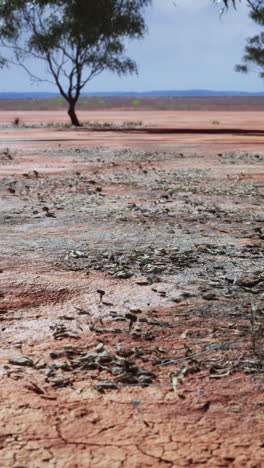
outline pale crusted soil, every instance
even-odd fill
[[[107,133],[102,137],[93,133],[81,134],[81,142],[33,142],[32,138],[51,138],[55,130],[23,130],[23,138],[30,142],[3,142],[0,149],[1,199],[1,288],[0,292],[1,342],[1,402],[0,467],[55,467],[193,467],[262,467],[264,458],[263,303],[264,299],[263,226],[263,201],[264,151],[236,150],[234,141],[229,151],[212,150],[212,140],[206,148],[206,138],[201,136],[203,151],[195,151],[174,136],[174,150],[169,152],[165,136],[157,143],[156,136],[135,136],[113,135],[115,149],[107,148]],[[0,130],[4,138],[21,138],[21,130]],[[61,130],[62,139],[68,139],[69,133]],[[69,132],[78,140],[79,133]],[[131,144],[134,149],[123,149]],[[252,348],[255,336],[255,354]]]

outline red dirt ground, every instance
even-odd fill
[[[0,466],[16,468],[87,468],[203,467],[260,468],[264,465],[264,360],[263,353],[264,331],[263,315],[264,295],[263,231],[264,165],[264,112],[174,112],[109,110],[80,113],[81,120],[106,121],[113,123],[141,120],[147,129],[96,131],[85,129],[43,128],[12,128],[7,126],[17,115],[28,125],[49,121],[65,123],[67,115],[61,112],[6,111],[0,114],[1,238],[2,247],[0,305],[2,347],[0,355],[1,401]],[[157,129],[195,129],[193,133],[163,133]],[[194,133],[204,128],[207,133]]]
[[[79,111],[78,115],[81,121],[104,122],[115,124],[121,124],[128,121],[141,121],[145,127],[175,129],[206,129],[215,130],[216,134],[185,134],[161,133],[145,135],[140,132],[122,132],[122,136],[118,133],[109,131],[100,131],[100,133],[82,130],[68,130],[44,128],[40,129],[27,129],[26,135],[23,128],[4,129],[2,133],[3,144],[13,147],[16,141],[23,139],[28,145],[31,139],[42,141],[34,143],[35,147],[65,145],[70,145],[87,146],[122,147],[156,148],[161,147],[167,150],[178,150],[182,148],[186,150],[195,151],[206,149],[211,149],[217,151],[246,149],[250,151],[261,150],[263,146],[263,134],[255,134],[254,130],[263,132],[264,112],[258,111],[239,112],[235,111],[168,111],[130,110],[117,109],[107,110]],[[68,123],[67,113],[63,111],[51,111],[42,112],[30,111],[1,111],[0,116],[0,124],[10,124],[17,116],[27,125],[34,125],[59,122]],[[220,129],[231,132],[223,135],[218,133]],[[242,130],[240,134],[234,133],[231,129]]]

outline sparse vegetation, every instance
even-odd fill
[[[136,107],[139,106],[140,106],[141,102],[141,100],[139,99],[133,99],[132,101],[132,105]]]
[[[57,97],[56,100],[59,105],[63,103],[64,103],[64,101],[63,97]]]
[[[122,123],[122,127],[141,127],[143,124],[143,122],[139,120],[135,121],[125,121]]]
[[[104,121],[106,122],[92,121],[84,121],[86,122],[82,122],[82,126],[85,127],[89,128],[108,129],[129,128],[140,127],[143,125],[142,121],[125,121],[120,124],[116,124],[112,122]]]
[[[101,122],[99,121],[85,121],[80,123],[81,127],[97,129],[108,129],[137,128],[143,126],[143,122],[139,120],[135,121],[125,121],[120,124],[116,124],[112,122],[108,121]],[[26,124],[17,116],[11,123],[10,125],[2,125],[1,128],[13,126],[25,128],[69,128],[73,127],[71,123],[50,121],[45,123],[35,124]]]
[[[99,105],[96,97],[90,97],[81,97],[79,101],[79,109],[91,111],[99,109],[101,110],[110,108],[117,109],[129,108],[134,110],[137,106],[141,109],[153,110],[157,109],[168,110],[203,110],[208,111],[212,110],[221,111],[228,106],[228,110],[248,111],[263,110],[264,102],[264,96],[248,97],[244,96],[236,97],[166,97],[162,98],[162,108],[158,97],[141,97],[139,105],[133,105],[134,97],[104,97],[105,103]],[[64,100],[59,100],[55,97],[50,98],[30,99],[0,99],[0,110],[57,110],[66,109],[66,104]]]

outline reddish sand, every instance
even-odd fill
[[[250,151],[255,150],[260,151],[264,146],[264,112],[256,112],[252,111],[244,112],[206,111],[141,111],[119,109],[103,111],[96,110],[91,112],[81,110],[78,114],[80,121],[107,122],[114,124],[121,124],[128,121],[141,121],[144,126],[148,128],[182,130],[182,133],[146,133],[141,128],[139,132],[124,131],[120,133],[108,131],[72,130],[65,131],[60,129],[8,129],[1,130],[2,144],[13,147],[17,142],[22,140],[28,142],[33,139],[35,147],[65,145],[119,147],[161,147],[168,149],[177,150],[181,148],[193,150],[209,150],[218,151],[246,149]],[[0,116],[0,124],[7,125],[11,123],[18,116],[26,125],[35,125],[51,123],[68,123],[68,117],[66,111],[1,111]],[[195,134],[184,132],[192,130],[205,130],[205,133]],[[228,133],[221,134],[220,130]]]
[[[257,314],[261,311],[264,290],[263,249],[264,112],[160,112],[115,110],[80,114],[81,120],[119,123],[140,119],[149,130],[95,131],[84,129],[37,128],[0,128],[1,223],[0,308],[2,346],[0,356],[1,400],[0,468],[144,468],[187,467],[262,468],[264,464],[263,323]],[[0,114],[0,123],[7,126],[17,115],[28,125],[43,122],[67,122],[65,112],[6,112]],[[10,358],[23,356],[33,359],[29,366],[21,366]],[[255,336],[252,329],[252,306],[256,311]],[[169,129],[182,129],[183,133],[171,133]],[[252,351],[254,334],[257,349]],[[196,134],[183,132],[194,128]],[[106,380],[116,386],[107,388]]]

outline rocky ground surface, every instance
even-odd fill
[[[202,466],[207,467],[262,468],[264,458],[264,261],[263,257],[264,233],[264,153],[255,151],[203,152],[173,151],[75,146],[32,148],[21,145],[0,148],[1,225],[0,306],[1,332],[1,406],[0,467],[30,468],[47,467],[54,468],[95,467],[101,468],[186,467]]]

